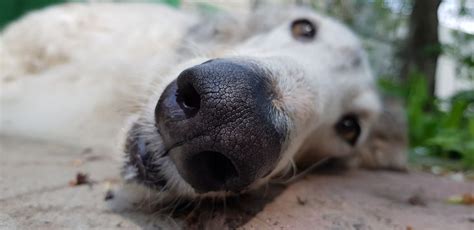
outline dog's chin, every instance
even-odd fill
[[[166,164],[167,160],[164,152],[162,153],[157,149],[150,149],[150,141],[143,135],[134,132],[134,134],[129,134],[125,146],[125,152],[128,156],[123,169],[123,176],[128,182],[132,182],[132,181],[150,188],[160,190],[167,189],[168,180],[162,171],[162,165]],[[134,127],[130,132],[134,131]]]

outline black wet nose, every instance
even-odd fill
[[[286,126],[275,118],[277,112],[272,105],[274,94],[269,79],[264,71],[260,69],[254,64],[236,60],[226,59],[216,59],[187,69],[180,74],[176,81],[172,82],[161,96],[155,111],[157,125],[165,145],[169,150],[169,154],[180,174],[193,188],[199,192],[226,190],[240,191],[253,182],[269,173],[275,166],[277,162],[286,131]]]

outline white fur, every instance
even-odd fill
[[[292,166],[293,162],[315,162],[327,156],[344,156],[353,153],[353,148],[335,134],[334,125],[340,117],[348,113],[355,113],[360,116],[362,131],[358,144],[363,143],[380,110],[380,104],[374,88],[373,78],[365,54],[357,37],[345,27],[334,20],[304,9],[288,9],[280,12],[270,24],[268,18],[260,20],[266,25],[259,25],[259,19],[254,17],[239,19],[238,25],[248,24],[247,31],[236,31],[249,37],[246,41],[217,44],[213,47],[206,43],[207,53],[215,55],[204,57],[183,56],[179,51],[183,42],[199,45],[199,41],[186,40],[186,32],[200,20],[196,17],[156,5],[136,4],[68,4],[31,14],[8,27],[0,37],[1,70],[0,77],[2,90],[0,100],[1,114],[0,127],[2,134],[19,135],[90,146],[116,147],[115,137],[130,114],[136,114],[132,121],[138,121],[145,126],[143,133],[156,142],[157,152],[160,147],[158,134],[147,134],[146,127],[153,128],[153,111],[164,87],[186,68],[215,57],[233,57],[250,59],[266,70],[278,95],[274,102],[275,107],[287,117],[290,131],[281,160],[270,175],[255,182],[255,187],[265,183],[271,178]],[[294,39],[289,30],[291,22],[299,18],[309,18],[317,24],[318,29],[315,41],[304,43]],[[193,189],[182,179],[169,159],[163,162],[171,191],[170,196],[183,195],[195,197]],[[133,178],[134,168],[126,170],[126,175]],[[254,15],[264,15],[258,12]]]
[[[178,58],[176,50],[184,30],[194,22],[194,18],[160,5],[138,4],[67,4],[31,14],[14,23],[3,32],[0,38],[0,66],[1,94],[0,105],[2,109],[0,126],[1,132],[11,135],[20,135],[73,144],[110,147],[114,145],[113,138],[130,112],[136,111],[140,100],[151,81],[163,75],[169,68],[175,65]]]

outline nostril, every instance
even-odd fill
[[[200,96],[196,90],[191,84],[187,83],[180,86],[178,86],[176,98],[176,100],[179,105],[188,116],[194,116],[198,111],[200,107]]]
[[[238,178],[239,174],[236,168],[229,158],[220,153],[211,151],[205,151],[196,154],[192,156],[189,162],[193,170],[192,174],[195,175],[194,180],[194,185],[195,189],[202,191],[213,191],[220,190],[224,189],[227,183],[234,179]]]

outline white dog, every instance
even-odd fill
[[[79,145],[112,148],[119,146],[126,155],[123,174],[126,181],[155,194],[154,200],[159,202],[178,197],[191,198],[242,193],[260,186],[299,167],[309,166],[327,158],[344,158],[360,155],[363,164],[373,167],[403,168],[405,162],[404,149],[406,142],[403,130],[397,126],[404,122],[391,115],[381,116],[383,110],[365,53],[358,38],[344,26],[334,20],[307,9],[261,10],[244,17],[215,16],[211,18],[181,12],[157,5],[139,4],[67,4],[33,13],[10,25],[0,36],[1,101],[1,132],[10,135],[20,135]],[[114,141],[117,134],[124,139],[123,145]],[[121,131],[126,122],[125,133]]]

